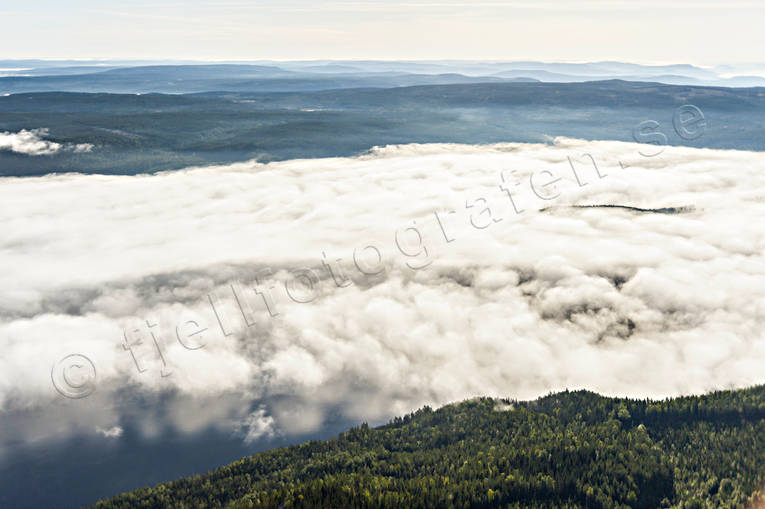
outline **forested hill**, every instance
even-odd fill
[[[524,142],[545,143],[558,136],[592,140],[636,141],[633,130],[648,119],[659,123],[667,145],[765,151],[765,88],[730,88],[668,85],[611,80],[585,83],[490,83],[347,89],[285,93],[263,92],[210,92],[188,95],[79,93],[25,93],[0,97],[0,137],[29,131],[44,140],[61,145],[60,149],[45,155],[32,155],[0,147],[0,176],[33,176],[54,173],[139,174],[255,159],[264,162],[297,158],[346,157],[361,154],[376,146],[416,143],[442,143],[486,144],[500,142]],[[678,107],[692,104],[701,110],[707,123],[702,135],[689,141],[671,130]],[[78,145],[91,145],[87,151],[70,150]]]
[[[156,507],[190,508],[215,507],[322,508],[551,507],[742,507],[752,503],[765,478],[765,385],[749,389],[661,401],[614,399],[583,391],[553,394],[531,402],[516,402],[482,398],[449,405],[435,411],[427,407],[375,429],[363,424],[325,442],[316,441],[257,454],[206,474],[135,491],[94,505],[99,508]]]

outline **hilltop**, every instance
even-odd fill
[[[283,507],[287,508],[514,507],[742,507],[756,496],[765,472],[765,385],[753,388],[659,401],[609,398],[585,391],[557,393],[529,402],[480,398],[446,406],[437,410],[426,407],[375,429],[363,424],[324,442],[316,441],[256,454],[209,473],[127,493],[94,505],[98,509],[136,507]]]

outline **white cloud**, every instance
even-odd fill
[[[17,133],[7,132],[0,132],[0,151],[8,151],[33,156],[52,155],[62,151],[71,151],[77,153],[91,152],[94,147],[92,144],[85,143],[79,144],[62,144],[42,139],[49,134],[47,129],[39,129],[27,130],[23,129]]]
[[[107,438],[119,438],[123,433],[123,429],[118,426],[113,426],[113,427],[106,429],[100,427],[96,427],[96,431],[100,434]]]
[[[174,411],[143,416],[146,434],[168,425],[191,432],[209,425],[244,425],[246,436],[311,432],[329,415],[371,421],[476,395],[529,398],[557,389],[583,387],[608,394],[659,397],[765,382],[765,257],[765,153],[672,148],[655,158],[640,157],[636,144],[558,139],[554,144],[412,145],[380,148],[360,157],[239,164],[145,176],[64,175],[3,180],[0,191],[4,269],[0,274],[0,406],[7,414],[56,404],[74,414],[86,404],[88,421],[109,399],[113,403],[98,423],[119,422],[120,398],[127,391],[179,399]],[[85,400],[63,400],[51,386],[51,366],[73,352],[89,357],[97,369],[96,392]],[[676,214],[579,205],[621,205],[645,209],[689,207]],[[584,153],[591,153],[604,177],[599,179]],[[571,172],[570,155],[585,186],[580,188]],[[122,348],[126,332],[133,345],[132,353]],[[515,203],[500,187],[502,174]],[[563,180],[542,188],[554,176]]]
[[[37,156],[54,154],[60,150],[62,145],[54,142],[43,140],[42,137],[47,135],[47,130],[43,129],[37,129],[33,130],[22,130],[16,133],[6,132],[0,133],[0,150],[6,150],[22,154]]]
[[[273,417],[267,414],[266,409],[261,406],[246,417],[240,424],[240,428],[244,433],[244,440],[249,443],[262,438],[268,438],[272,437],[276,434],[275,429],[275,423]]]

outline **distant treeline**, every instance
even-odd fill
[[[62,151],[53,155],[32,156],[0,149],[0,176],[27,176],[61,172],[112,174],[152,173],[199,165],[222,164],[252,159],[265,162],[295,158],[350,156],[387,144],[448,142],[474,144],[502,142],[546,142],[557,136],[586,139],[632,141],[634,127],[649,119],[661,124],[668,145],[765,151],[765,88],[744,89],[635,83],[614,80],[584,83],[483,83],[380,88],[362,88],[284,93],[252,92],[213,92],[188,95],[75,93],[54,92],[18,94],[0,98],[0,133],[47,129],[46,140],[62,144],[92,144],[93,150],[84,154]],[[698,139],[684,140],[673,134],[671,126],[677,106],[692,104],[703,110],[708,127]]]

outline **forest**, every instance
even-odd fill
[[[480,144],[504,142],[548,143],[557,136],[599,140],[635,141],[633,131],[641,122],[654,121],[660,125],[667,145],[763,151],[765,96],[761,88],[724,89],[717,87],[678,86],[613,80],[584,83],[496,83],[438,85],[290,92],[210,92],[182,95],[43,92],[14,94],[0,98],[0,135],[27,130],[47,129],[46,140],[62,144],[90,144],[94,149],[83,154],[64,150],[52,155],[31,156],[0,149],[0,176],[32,176],[68,172],[127,175],[168,171],[190,167],[256,160],[263,163],[288,159],[360,155],[376,146],[415,143],[453,143]],[[673,116],[680,105],[694,105],[704,112],[707,126],[702,136],[692,140],[681,139],[672,132]],[[656,138],[636,138],[649,143]]]
[[[588,391],[564,391],[526,402],[488,398],[472,399],[433,410],[428,406],[376,428],[361,424],[328,441],[315,441],[260,453],[204,474],[130,492],[94,504],[97,509],[139,507],[208,508],[458,508],[521,507],[654,508],[755,507],[765,501],[762,492],[765,470],[765,385],[757,387],[656,401],[604,397]]]

